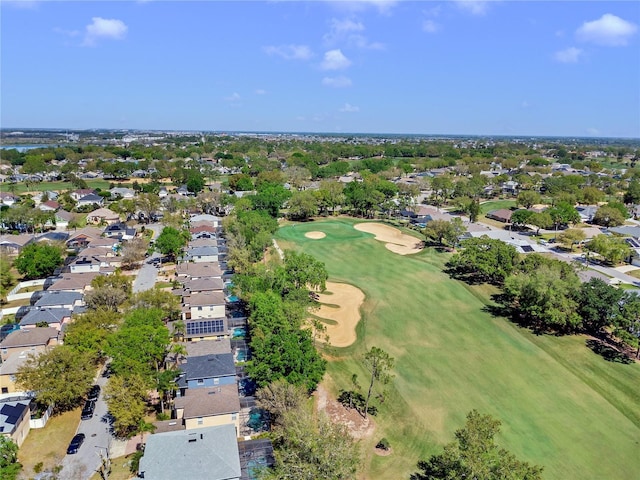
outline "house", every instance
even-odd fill
[[[161,199],[167,197],[169,193],[165,187],[160,187],[158,194],[158,195]]]
[[[55,219],[55,224],[57,228],[64,228],[62,229],[68,228],[69,223],[73,220],[74,216],[72,213],[64,210],[57,210],[54,217]]]
[[[221,278],[223,273],[218,264],[216,263],[206,263],[184,262],[177,265],[176,270],[176,275],[179,280],[196,279],[208,277],[217,278]]]
[[[96,194],[96,190],[92,189],[79,189],[74,191],[73,190],[70,195],[73,200],[78,201],[82,198],[88,195],[95,194]]]
[[[185,337],[191,341],[215,339],[216,338],[227,337],[229,334],[228,322],[226,317],[222,317],[218,318],[205,318],[193,319],[185,322],[185,326],[186,332]]]
[[[190,227],[189,231],[194,239],[199,238],[198,235],[203,233],[207,233],[214,237],[217,229],[217,228],[209,224],[198,224],[195,226]]]
[[[31,399],[24,399],[26,400],[0,401],[0,434],[9,438],[20,447],[30,431],[30,421],[31,411],[30,409]]]
[[[48,201],[41,203],[37,208],[41,210],[46,212],[50,211],[53,212],[57,211],[60,207],[60,204],[57,202],[52,200],[48,200]]]
[[[232,352],[222,354],[212,354],[203,356],[187,357],[186,362],[179,366],[181,373],[176,382],[178,387],[177,396],[184,396],[187,389],[207,388],[225,385],[236,385],[236,373],[234,361]]]
[[[114,223],[107,226],[104,231],[103,235],[108,238],[116,238],[121,241],[126,240],[130,240],[136,237],[136,229],[129,227],[125,224],[120,222],[121,223]]]
[[[129,199],[133,199],[136,197],[136,193],[133,189],[120,187],[115,187],[110,189],[111,197],[114,198]]]
[[[215,227],[219,227],[221,222],[220,217],[214,215],[206,214],[200,214],[191,216],[190,220],[192,227],[196,223],[201,222],[205,222]]]
[[[501,186],[503,193],[513,195],[517,195],[518,191],[519,183],[515,181],[511,180],[505,182],[503,182]]]
[[[175,418],[182,421],[187,430],[218,425],[231,424],[235,427],[237,437],[240,426],[239,418],[240,408],[240,401],[236,383],[214,387],[191,389],[186,390],[185,395],[175,399],[174,406]]]
[[[221,318],[225,317],[225,294],[221,291],[208,291],[192,294],[183,298],[183,320],[194,320],[206,318]]]
[[[230,424],[222,425],[202,428],[195,430],[186,430],[172,431],[150,435],[147,440],[145,447],[144,454],[139,463],[138,476],[148,480],[200,480],[204,477],[208,480],[241,480],[241,469],[236,432],[234,426]]]
[[[63,308],[72,310],[76,307],[84,305],[83,297],[82,293],[62,291],[45,291],[35,304],[35,307],[39,309],[48,308]]]
[[[15,354],[26,352],[27,354],[47,351],[52,347],[58,344],[59,331],[54,328],[48,327],[37,327],[30,329],[23,329],[17,330],[9,334],[0,344],[0,357],[3,362]]]
[[[201,247],[191,247],[186,250],[184,256],[184,260],[198,263],[207,262],[217,262],[219,258],[219,254],[217,246],[203,246]]]
[[[507,209],[496,209],[498,210],[493,210],[487,213],[486,217],[497,221],[505,223],[509,223],[511,219],[512,211]]]
[[[582,222],[586,223],[590,223],[592,221],[595,214],[599,206],[591,205],[589,206],[581,206],[575,207],[579,214]]]
[[[107,208],[99,208],[87,214],[87,223],[99,224],[104,222],[108,225],[114,224],[120,222],[120,218],[118,214]]]
[[[189,241],[188,248],[208,246],[218,247],[218,241],[224,239],[219,239],[215,236],[209,236],[209,238],[204,238],[204,237]]]
[[[104,203],[104,197],[94,194],[90,194],[80,198],[77,202],[76,207],[79,207],[95,205],[102,206]]]
[[[72,233],[66,243],[68,248],[84,248],[93,240],[100,238],[102,234],[102,230],[98,228],[94,227],[84,227]]]
[[[76,292],[81,294],[91,290],[91,283],[94,278],[101,274],[97,272],[83,273],[67,273],[62,274],[61,278],[54,279],[54,283],[46,289],[48,292],[61,291]]]
[[[20,368],[26,363],[29,357],[29,353],[27,351],[23,351],[18,354],[11,355],[8,359],[0,364],[0,394],[5,395],[23,391],[18,387],[16,385],[16,374]]]
[[[63,325],[70,323],[72,311],[70,309],[60,308],[46,308],[42,309],[32,309],[21,319],[19,324],[21,329],[37,328],[38,324],[44,323],[46,322],[48,327],[54,328],[59,331],[63,329]]]
[[[34,240],[34,236],[30,234],[21,234],[19,235],[4,235],[0,236],[0,252],[10,255],[17,255],[26,245],[30,243]]]
[[[18,197],[8,192],[0,192],[0,203],[3,205],[7,206],[11,206],[15,204],[19,199]]]
[[[187,295],[192,294],[196,294],[206,292],[211,292],[218,291],[222,292],[224,288],[224,281],[220,278],[203,277],[205,278],[191,279],[187,280],[183,282],[184,291],[185,291]]]
[[[117,238],[109,238],[99,237],[88,240],[87,247],[106,247],[116,251],[120,242]]]

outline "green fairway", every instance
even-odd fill
[[[23,182],[15,184],[15,194],[18,195],[27,192],[58,191],[60,192],[68,190],[73,190],[78,189],[71,182],[59,181],[54,182],[47,182],[33,183],[28,186]],[[95,179],[91,180],[85,180],[89,188],[99,188],[103,190],[108,189],[111,182],[101,179]],[[6,183],[3,187],[3,191],[12,191]],[[117,186],[131,186],[129,185],[121,185],[117,184]]]
[[[335,388],[350,388],[351,375],[356,372],[362,386],[368,377],[359,360],[365,349],[378,345],[396,358],[395,378],[386,399],[376,420],[378,427],[374,437],[367,441],[364,479],[405,479],[413,472],[417,461],[439,451],[442,445],[453,440],[453,432],[464,424],[465,415],[473,408],[502,420],[502,433],[497,441],[519,458],[545,466],[545,479],[613,479],[636,478],[640,468],[640,364],[625,365],[606,361],[585,346],[585,337],[536,336],[484,311],[491,289],[485,286],[472,288],[449,278],[440,271],[448,256],[428,249],[414,256],[399,256],[389,251],[371,235],[353,229],[354,220],[342,218],[283,226],[275,236],[282,249],[297,248],[325,262],[331,279],[351,283],[363,290],[367,297],[362,308],[363,319],[359,325],[357,344],[344,349],[332,349],[328,371]],[[374,456],[370,447],[383,437],[390,441],[394,454],[386,457]],[[323,231],[328,236],[314,241],[303,236],[308,231]]]
[[[483,216],[490,211],[500,209],[509,209],[516,206],[516,202],[513,200],[493,200],[491,201],[484,202],[480,204],[480,212]]]

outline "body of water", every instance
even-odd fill
[[[0,145],[0,150],[16,149],[18,151],[22,153],[23,152],[39,148],[47,148],[51,147],[55,148],[58,147],[62,147],[62,145],[42,144],[32,144],[30,145]]]

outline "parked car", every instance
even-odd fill
[[[92,419],[94,411],[95,407],[95,401],[89,400],[87,400],[84,405],[83,410],[82,408],[81,419],[84,420]]]
[[[101,389],[99,385],[93,385],[90,389],[87,395],[87,400],[91,401],[95,401],[98,399]]]
[[[76,454],[83,443],[85,439],[85,434],[81,433],[79,433],[74,436],[69,445],[67,450],[67,454]]]

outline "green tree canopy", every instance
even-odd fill
[[[155,245],[157,250],[164,255],[166,255],[174,259],[181,254],[182,250],[187,244],[190,239],[189,231],[183,230],[179,230],[172,227],[168,226],[163,228],[161,233],[156,240]]]
[[[4,480],[15,480],[17,477],[19,472],[22,468],[22,466],[18,461],[18,446],[8,436],[2,435],[0,437],[0,477]]]
[[[114,416],[114,426],[116,434],[120,437],[130,437],[138,433],[146,413],[146,405],[148,388],[147,384],[143,378],[137,374],[132,374],[125,377],[120,375],[115,375],[111,377],[105,388],[104,395],[106,401],[109,408],[109,412]]]
[[[73,408],[79,403],[90,387],[95,373],[95,358],[90,352],[81,352],[76,349],[66,345],[61,345],[38,355],[30,355],[26,363],[21,366],[16,374],[16,383],[26,391],[35,391],[37,399],[45,405],[54,404],[57,411],[63,411]]]
[[[588,331],[593,333],[597,333],[604,328],[614,324],[620,312],[620,303],[624,295],[624,291],[614,287],[597,278],[593,278],[581,285],[579,296],[579,313],[582,318],[583,327]]]
[[[472,238],[462,242],[462,251],[454,255],[447,264],[448,271],[456,277],[471,283],[480,282],[486,282],[496,284],[502,284],[506,278],[511,274],[519,258],[516,248],[499,240],[490,239],[486,236],[477,238]]]
[[[418,462],[418,472],[411,475],[411,480],[452,480],[457,479],[492,480],[541,480],[542,467],[532,465],[516,459],[514,455],[495,444],[494,438],[500,431],[500,422],[489,415],[482,415],[473,409],[467,416],[465,427],[455,432],[456,441],[445,446],[443,453],[434,455],[427,460]]]
[[[46,277],[52,275],[56,268],[63,265],[62,248],[58,246],[45,243],[30,243],[22,249],[14,263],[17,270],[27,279],[33,279]]]

